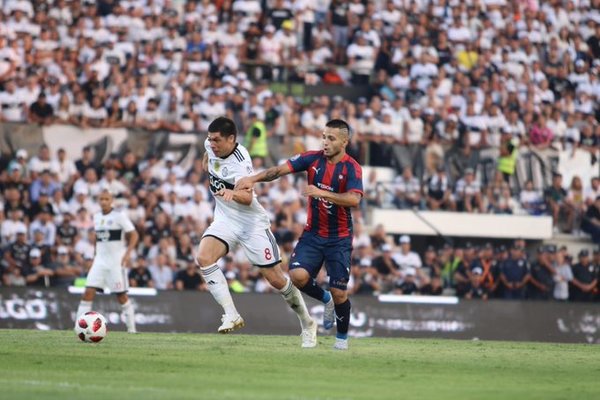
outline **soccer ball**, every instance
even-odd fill
[[[92,342],[96,343],[101,341],[107,334],[107,322],[104,316],[94,311],[90,311],[80,315],[77,319],[75,329],[76,334],[81,341],[88,342]]]

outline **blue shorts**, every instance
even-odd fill
[[[315,233],[305,231],[300,238],[292,254],[289,265],[289,269],[303,268],[315,279],[324,262],[329,279],[329,287],[346,290],[350,274],[352,243],[352,237],[334,238],[325,238],[320,236]]]

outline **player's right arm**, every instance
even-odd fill
[[[255,183],[262,182],[269,182],[293,172],[287,162],[278,166],[272,167],[253,175],[241,178],[236,182],[235,186],[235,190],[247,190],[251,189]]]

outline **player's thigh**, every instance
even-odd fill
[[[238,237],[239,243],[242,247],[250,263],[261,268],[267,268],[272,267],[280,263],[281,261],[280,251],[275,238],[269,228],[265,229],[255,229],[249,232],[245,232]]]
[[[236,244],[237,240],[233,230],[224,223],[219,221],[215,221],[206,229],[200,242],[196,257],[200,266],[205,267],[214,264],[220,258],[227,254],[232,247]]]
[[[99,289],[104,291],[104,288],[108,286],[107,283],[106,274],[108,267],[101,264],[94,263],[90,269],[87,275],[86,280],[86,287]]]
[[[289,268],[290,270],[290,275],[294,276],[294,270],[299,269],[306,270],[312,278],[316,277],[323,264],[324,256],[323,239],[314,234],[307,232],[305,232],[300,238],[291,256]]]
[[[344,291],[346,290],[350,275],[352,244],[352,239],[349,237],[333,240],[331,240],[325,251],[325,264],[327,273],[329,277],[329,287]]]
[[[120,267],[112,267],[106,271],[106,285],[112,293],[116,293],[117,294],[122,293],[126,293],[128,289],[128,282],[127,278],[126,269],[119,266]]]

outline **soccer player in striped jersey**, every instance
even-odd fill
[[[252,160],[246,148],[237,142],[237,129],[231,118],[219,117],[209,125],[205,148],[204,163],[209,175],[209,187],[215,198],[216,204],[214,220],[204,233],[198,249],[197,260],[209,290],[217,302],[222,306],[224,313],[218,332],[227,333],[244,326],[244,321],[234,305],[225,276],[216,262],[224,256],[236,245],[240,245],[251,263],[260,268],[261,273],[273,287],[279,290],[285,300],[298,317],[302,328],[302,347],[316,347],[317,323],[310,317],[301,293],[283,273],[279,265],[281,260],[278,246],[270,229],[270,221],[267,213],[258,201],[252,190],[235,190],[234,185],[239,179],[253,174]]]
[[[323,132],[323,150],[306,152],[293,157],[284,164],[270,168],[252,176],[240,179],[236,185],[236,190],[251,189],[255,183],[271,181],[288,174],[307,171],[308,185],[304,191],[304,195],[308,196],[308,215],[305,229],[292,255],[290,262],[290,274],[295,286],[308,295],[324,303],[323,327],[331,330],[335,320],[337,329],[335,349],[344,350],[348,348],[348,333],[351,305],[347,295],[347,286],[350,274],[350,264],[353,238],[351,208],[359,205],[363,195],[362,178],[362,170],[359,164],[345,152],[350,139],[350,128],[344,120],[334,119],[327,123]],[[330,291],[326,291],[317,285],[315,279],[324,262],[328,274]]]
[[[136,334],[134,308],[127,295],[128,287],[128,281],[125,269],[130,262],[131,253],[133,252],[138,241],[139,236],[133,224],[124,212],[113,210],[113,195],[106,189],[99,194],[100,211],[93,216],[96,241],[95,258],[86,280],[86,287],[78,308],[76,318],[92,309],[93,300],[98,290],[102,291],[106,288],[116,295],[123,311],[128,332]]]

